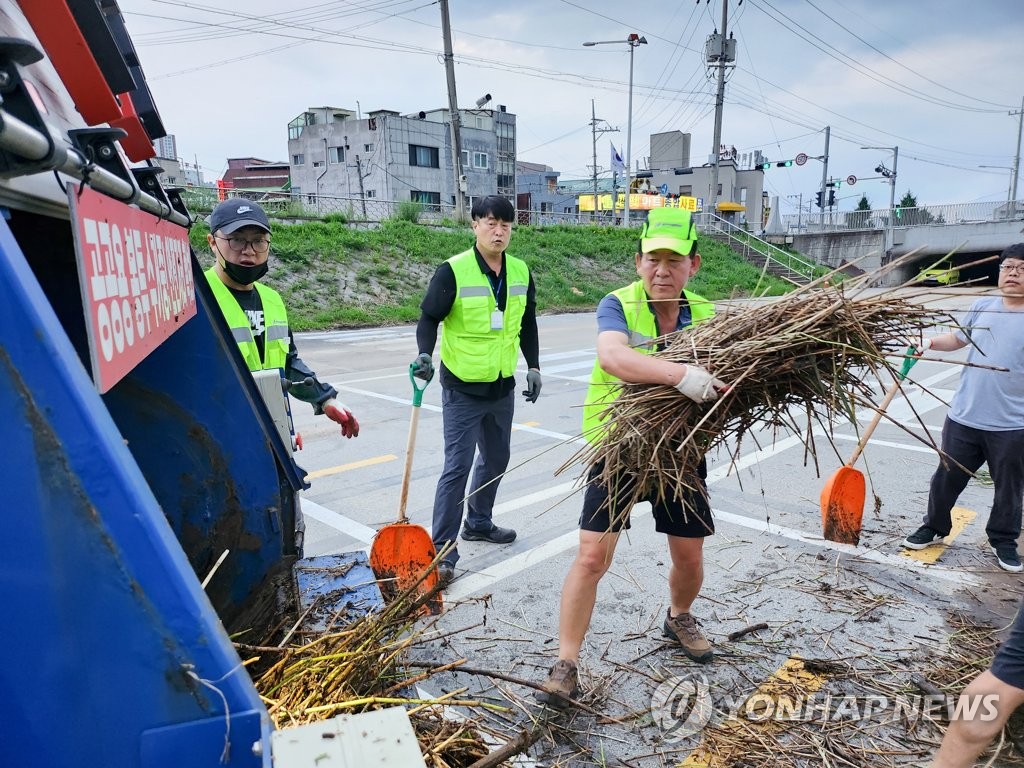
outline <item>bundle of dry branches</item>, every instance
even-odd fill
[[[250,669],[260,668],[253,681],[277,729],[324,720],[343,713],[355,713],[397,705],[406,705],[426,763],[434,768],[470,765],[489,751],[472,716],[449,721],[440,714],[441,707],[451,705],[473,708],[495,708],[494,704],[482,703],[465,697],[463,688],[436,699],[422,699],[416,695],[416,684],[454,665],[439,665],[426,669],[406,669],[406,655],[414,646],[436,642],[444,636],[436,630],[436,619],[425,624],[416,622],[424,604],[433,594],[417,595],[415,586],[395,597],[382,611],[365,615],[338,630],[309,636],[298,631],[294,643],[280,648],[236,644],[240,651],[259,654],[245,662]]]
[[[599,480],[631,505],[649,494],[678,494],[694,486],[697,468],[705,454],[729,441],[734,458],[742,441],[754,429],[785,429],[801,435],[809,456],[816,457],[812,426],[816,422],[830,438],[836,418],[852,419],[857,408],[873,407],[872,377],[887,387],[905,360],[908,344],[939,324],[955,324],[949,315],[903,300],[890,293],[867,293],[861,289],[875,276],[871,274],[849,286],[830,287],[824,279],[781,298],[720,310],[711,320],[658,339],[659,357],[676,362],[698,364],[729,385],[729,391],[713,403],[696,404],[670,386],[620,383],[620,394],[607,410],[610,428],[605,438],[577,452],[559,471],[578,463],[599,469]],[[623,482],[623,472],[629,472],[636,481]]]

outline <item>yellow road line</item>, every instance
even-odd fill
[[[528,421],[523,423],[520,425],[513,425],[512,430],[514,431],[522,427],[534,427],[539,426],[540,422],[536,421]]]
[[[764,735],[775,734],[786,727],[786,722],[769,719],[757,719],[758,713],[767,711],[770,706],[772,712],[781,712],[787,708],[798,706],[823,686],[827,678],[804,668],[803,660],[798,657],[791,657],[751,695],[740,709],[740,714],[750,714],[754,719],[731,718],[718,725],[705,730],[701,743],[677,768],[724,768],[740,757],[741,741],[736,738],[736,734],[741,731],[754,739],[758,733]],[[716,740],[715,729],[722,734],[722,738]]]
[[[396,460],[396,456],[392,454],[388,454],[359,461],[318,470],[310,472],[306,475],[306,480],[328,476],[352,470]]]
[[[949,543],[962,533],[966,527],[977,515],[975,511],[955,505],[951,511],[952,525],[950,533],[945,539],[945,543],[937,543],[920,550],[903,549],[901,554],[916,561],[933,565],[945,551]]]

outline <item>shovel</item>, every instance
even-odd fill
[[[436,551],[430,535],[423,527],[408,522],[406,511],[416,434],[423,393],[430,380],[424,381],[420,387],[411,364],[409,374],[413,387],[412,414],[407,443],[406,458],[399,502],[397,522],[383,527],[374,538],[370,553],[370,564],[380,584],[383,597],[388,601],[414,586],[419,595],[423,595],[436,587],[438,576],[436,569],[428,571],[436,557]],[[436,594],[424,607],[425,613],[435,615],[440,613],[442,608],[440,595]]]
[[[889,388],[874,417],[862,435],[849,461],[828,479],[821,492],[820,503],[822,515],[824,538],[834,542],[857,545],[860,537],[865,499],[865,477],[854,466],[886,410],[899,391],[901,383],[918,358],[908,356],[902,366],[898,376]],[[907,350],[907,355],[915,355],[916,349],[912,347]]]

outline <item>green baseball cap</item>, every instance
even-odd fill
[[[679,208],[662,207],[650,210],[640,236],[641,252],[646,253],[661,249],[667,249],[684,256],[690,256],[694,251],[697,238],[697,231],[690,211]]]

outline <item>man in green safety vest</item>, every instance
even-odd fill
[[[524,395],[529,402],[535,402],[541,390],[534,282],[525,261],[506,254],[515,213],[512,203],[500,196],[489,196],[475,201],[470,214],[476,239],[474,247],[448,259],[437,268],[421,304],[421,315],[417,328],[418,357],[413,363],[414,375],[429,381],[434,371],[432,359],[439,325],[443,323],[440,375],[445,459],[434,500],[432,538],[438,550],[453,544],[437,571],[442,585],[451,581],[459,555],[454,544],[462,522],[467,481],[476,456],[462,539],[503,544],[513,542],[517,532],[493,524],[492,510],[500,479],[508,466],[514,405],[515,373],[520,348],[528,366]]]
[[[673,208],[653,208],[643,228],[635,261],[639,280],[604,297],[597,308],[597,356],[584,406],[583,427],[586,440],[601,440],[607,428],[605,410],[617,395],[616,382],[659,384],[677,389],[681,395],[699,403],[714,401],[728,387],[700,366],[673,362],[649,356],[656,348],[652,340],[713,316],[712,303],[684,288],[700,267],[696,228],[688,210]],[[617,501],[619,494],[596,480],[603,468],[593,466],[586,490],[580,524],[579,549],[563,585],[559,622],[559,657],[537,695],[543,703],[565,708],[577,692],[579,655],[596,600],[598,583],[609,568],[621,528],[629,528],[629,510]],[[702,460],[691,491],[680,497],[658,498],[652,490],[650,497],[657,531],[667,535],[671,564],[668,576],[670,603],[662,632],[680,644],[685,654],[696,662],[709,662],[714,656],[710,645],[700,632],[690,610],[703,582],[703,539],[715,531],[705,485],[706,465]],[[636,479],[628,472],[621,472],[616,486],[620,490]]]
[[[257,282],[267,272],[271,235],[270,224],[261,206],[247,199],[235,198],[219,203],[209,217],[208,243],[215,257],[215,265],[204,273],[250,371],[280,368],[291,385],[288,391],[293,396],[312,405],[316,414],[323,414],[340,425],[342,435],[349,438],[359,435],[359,424],[349,409],[337,400],[337,390],[330,385],[319,381],[313,371],[300,359],[288,324],[285,306],[278,292]]]

